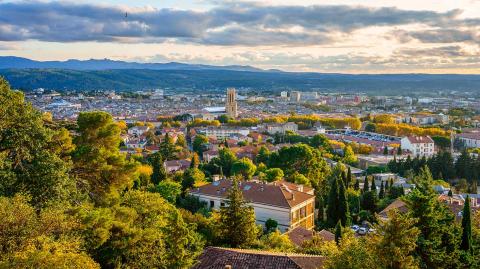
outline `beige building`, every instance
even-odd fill
[[[418,156],[422,157],[424,156],[429,157],[433,155],[434,155],[434,142],[430,136],[410,136],[406,137],[401,138],[401,146],[402,150],[407,150],[413,154],[413,156]]]
[[[283,232],[293,229],[297,227],[302,227],[309,230],[314,228],[314,216],[315,196],[312,188],[283,181],[269,184],[251,181],[242,181],[240,186],[244,197],[254,209],[257,224],[265,225],[265,223],[268,219],[272,219],[278,222],[278,228]],[[232,181],[228,180],[220,180],[191,190],[190,194],[197,197],[202,201],[206,202],[209,207],[217,210],[226,205],[227,192],[232,187]]]
[[[236,118],[238,115],[236,97],[236,92],[235,88],[229,88],[227,89],[227,93],[225,109],[227,115],[232,118]]]

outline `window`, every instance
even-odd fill
[[[221,202],[221,207],[224,207],[225,205],[225,203]]]
[[[213,208],[215,204],[213,200],[210,200],[210,207]]]

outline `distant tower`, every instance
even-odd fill
[[[238,116],[237,107],[236,96],[236,92],[235,88],[227,88],[227,95],[225,108],[226,112],[227,115],[232,118],[236,118]]]

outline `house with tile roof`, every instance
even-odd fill
[[[277,182],[271,183],[267,183],[251,181],[241,181],[239,183],[245,200],[253,207],[257,224],[264,225],[268,219],[272,219],[278,222],[278,229],[283,232],[298,227],[302,227],[308,230],[314,229],[314,213],[315,197],[311,189],[298,184]],[[197,197],[202,201],[206,202],[209,207],[217,210],[226,205],[226,200],[228,191],[232,186],[232,181],[227,179],[222,179],[191,190],[190,194]]]
[[[255,268],[272,269],[276,268],[289,269],[319,269],[324,268],[324,264],[326,258],[322,256],[290,253],[281,253],[265,251],[227,248],[213,247],[207,247],[200,256],[197,264],[193,266],[193,269],[224,269],[228,268],[233,269],[250,269]]]
[[[414,156],[418,156],[422,157],[424,156],[429,157],[433,155],[434,155],[434,143],[433,139],[429,136],[406,136],[408,137],[403,137],[401,140],[401,147],[403,150],[407,150]]]

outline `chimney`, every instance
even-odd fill
[[[292,195],[292,200],[295,200],[295,197],[293,192],[291,193]]]
[[[232,269],[232,266],[230,265],[225,265],[224,269]]]
[[[303,192],[303,185],[301,184],[297,186],[297,191],[302,192]]]

